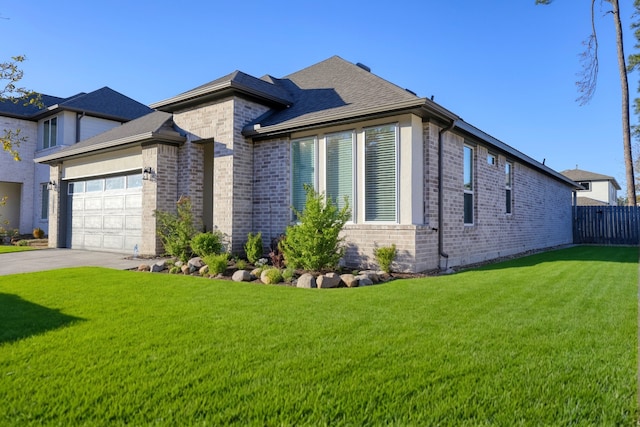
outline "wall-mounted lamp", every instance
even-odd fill
[[[150,180],[153,175],[153,169],[150,167],[145,167],[143,170],[142,180]]]
[[[57,191],[57,185],[56,181],[52,180],[47,183],[47,190],[50,191]]]

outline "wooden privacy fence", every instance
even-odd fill
[[[586,243],[612,245],[638,245],[640,242],[640,207],[618,206],[575,206],[574,227],[574,243],[579,244]]]

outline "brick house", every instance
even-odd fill
[[[278,235],[294,220],[290,206],[302,208],[304,201],[303,184],[307,183],[340,203],[347,196],[354,215],[343,231],[348,245],[345,263],[353,267],[372,264],[374,247],[397,244],[396,270],[418,271],[472,263],[572,242],[571,196],[576,183],[478,129],[431,100],[422,98],[373,74],[365,65],[352,64],[336,56],[282,78],[267,76],[257,78],[238,71],[150,106],[155,112],[35,161],[52,166],[50,179],[58,184],[58,190],[50,196],[50,246],[131,252],[136,245],[141,254],[158,254],[162,249],[155,232],[154,210],[173,210],[180,195],[190,195],[196,215],[208,230],[215,226],[230,237],[231,251],[239,253],[248,233],[262,231],[265,242]]]
[[[6,206],[0,207],[0,220],[10,222],[3,227],[10,230],[16,229],[23,234],[30,234],[36,226],[47,232],[48,228],[50,175],[49,166],[34,163],[34,158],[48,155],[129,121],[147,114],[153,110],[107,87],[87,93],[80,93],[67,98],[40,94],[41,106],[0,101],[0,127],[5,131],[19,131],[26,140],[17,148],[21,161],[17,162],[7,152],[0,156],[0,197],[8,196]]]

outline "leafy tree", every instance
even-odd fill
[[[611,9],[608,13],[612,15],[616,33],[616,39],[617,55],[622,97],[622,117],[623,147],[625,163],[627,200],[629,205],[636,205],[636,200],[633,157],[632,152],[630,119],[629,112],[629,102],[628,72],[640,64],[640,56],[632,54],[629,58],[629,68],[627,68],[624,51],[623,40],[623,35],[619,4],[619,0],[602,0],[610,4]],[[578,101],[581,105],[588,103],[595,93],[598,73],[598,41],[595,22],[595,6],[596,0],[591,0],[591,26],[592,32],[585,43],[586,49],[582,55],[582,64],[583,68],[581,80],[576,83],[580,94]],[[536,0],[535,3],[546,5],[551,4],[553,0]],[[635,0],[636,11],[639,9],[639,0]]]
[[[342,243],[343,239],[338,236],[344,225],[351,217],[351,213],[347,200],[343,208],[339,208],[330,199],[326,200],[323,194],[318,194],[310,185],[305,185],[306,199],[304,210],[300,212],[292,208],[299,220],[298,224],[287,227],[285,239],[281,241],[280,246],[288,267],[302,268],[307,270],[318,271],[336,267],[339,261],[343,256],[345,249]]]
[[[0,102],[20,103],[42,107],[40,96],[34,92],[18,85],[24,74],[23,70],[20,68],[20,64],[26,60],[26,56],[15,56],[9,61],[0,63],[0,81],[4,82],[4,88],[0,82]],[[0,139],[4,151],[8,152],[17,161],[21,160],[18,151],[19,146],[27,140],[26,136],[21,135],[20,129],[3,129]]]

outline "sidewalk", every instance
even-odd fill
[[[93,266],[124,270],[138,267],[141,264],[150,262],[140,259],[126,259],[126,254],[66,249],[40,249],[38,250],[0,254],[0,275],[4,275],[42,271],[72,267],[89,266]]]

